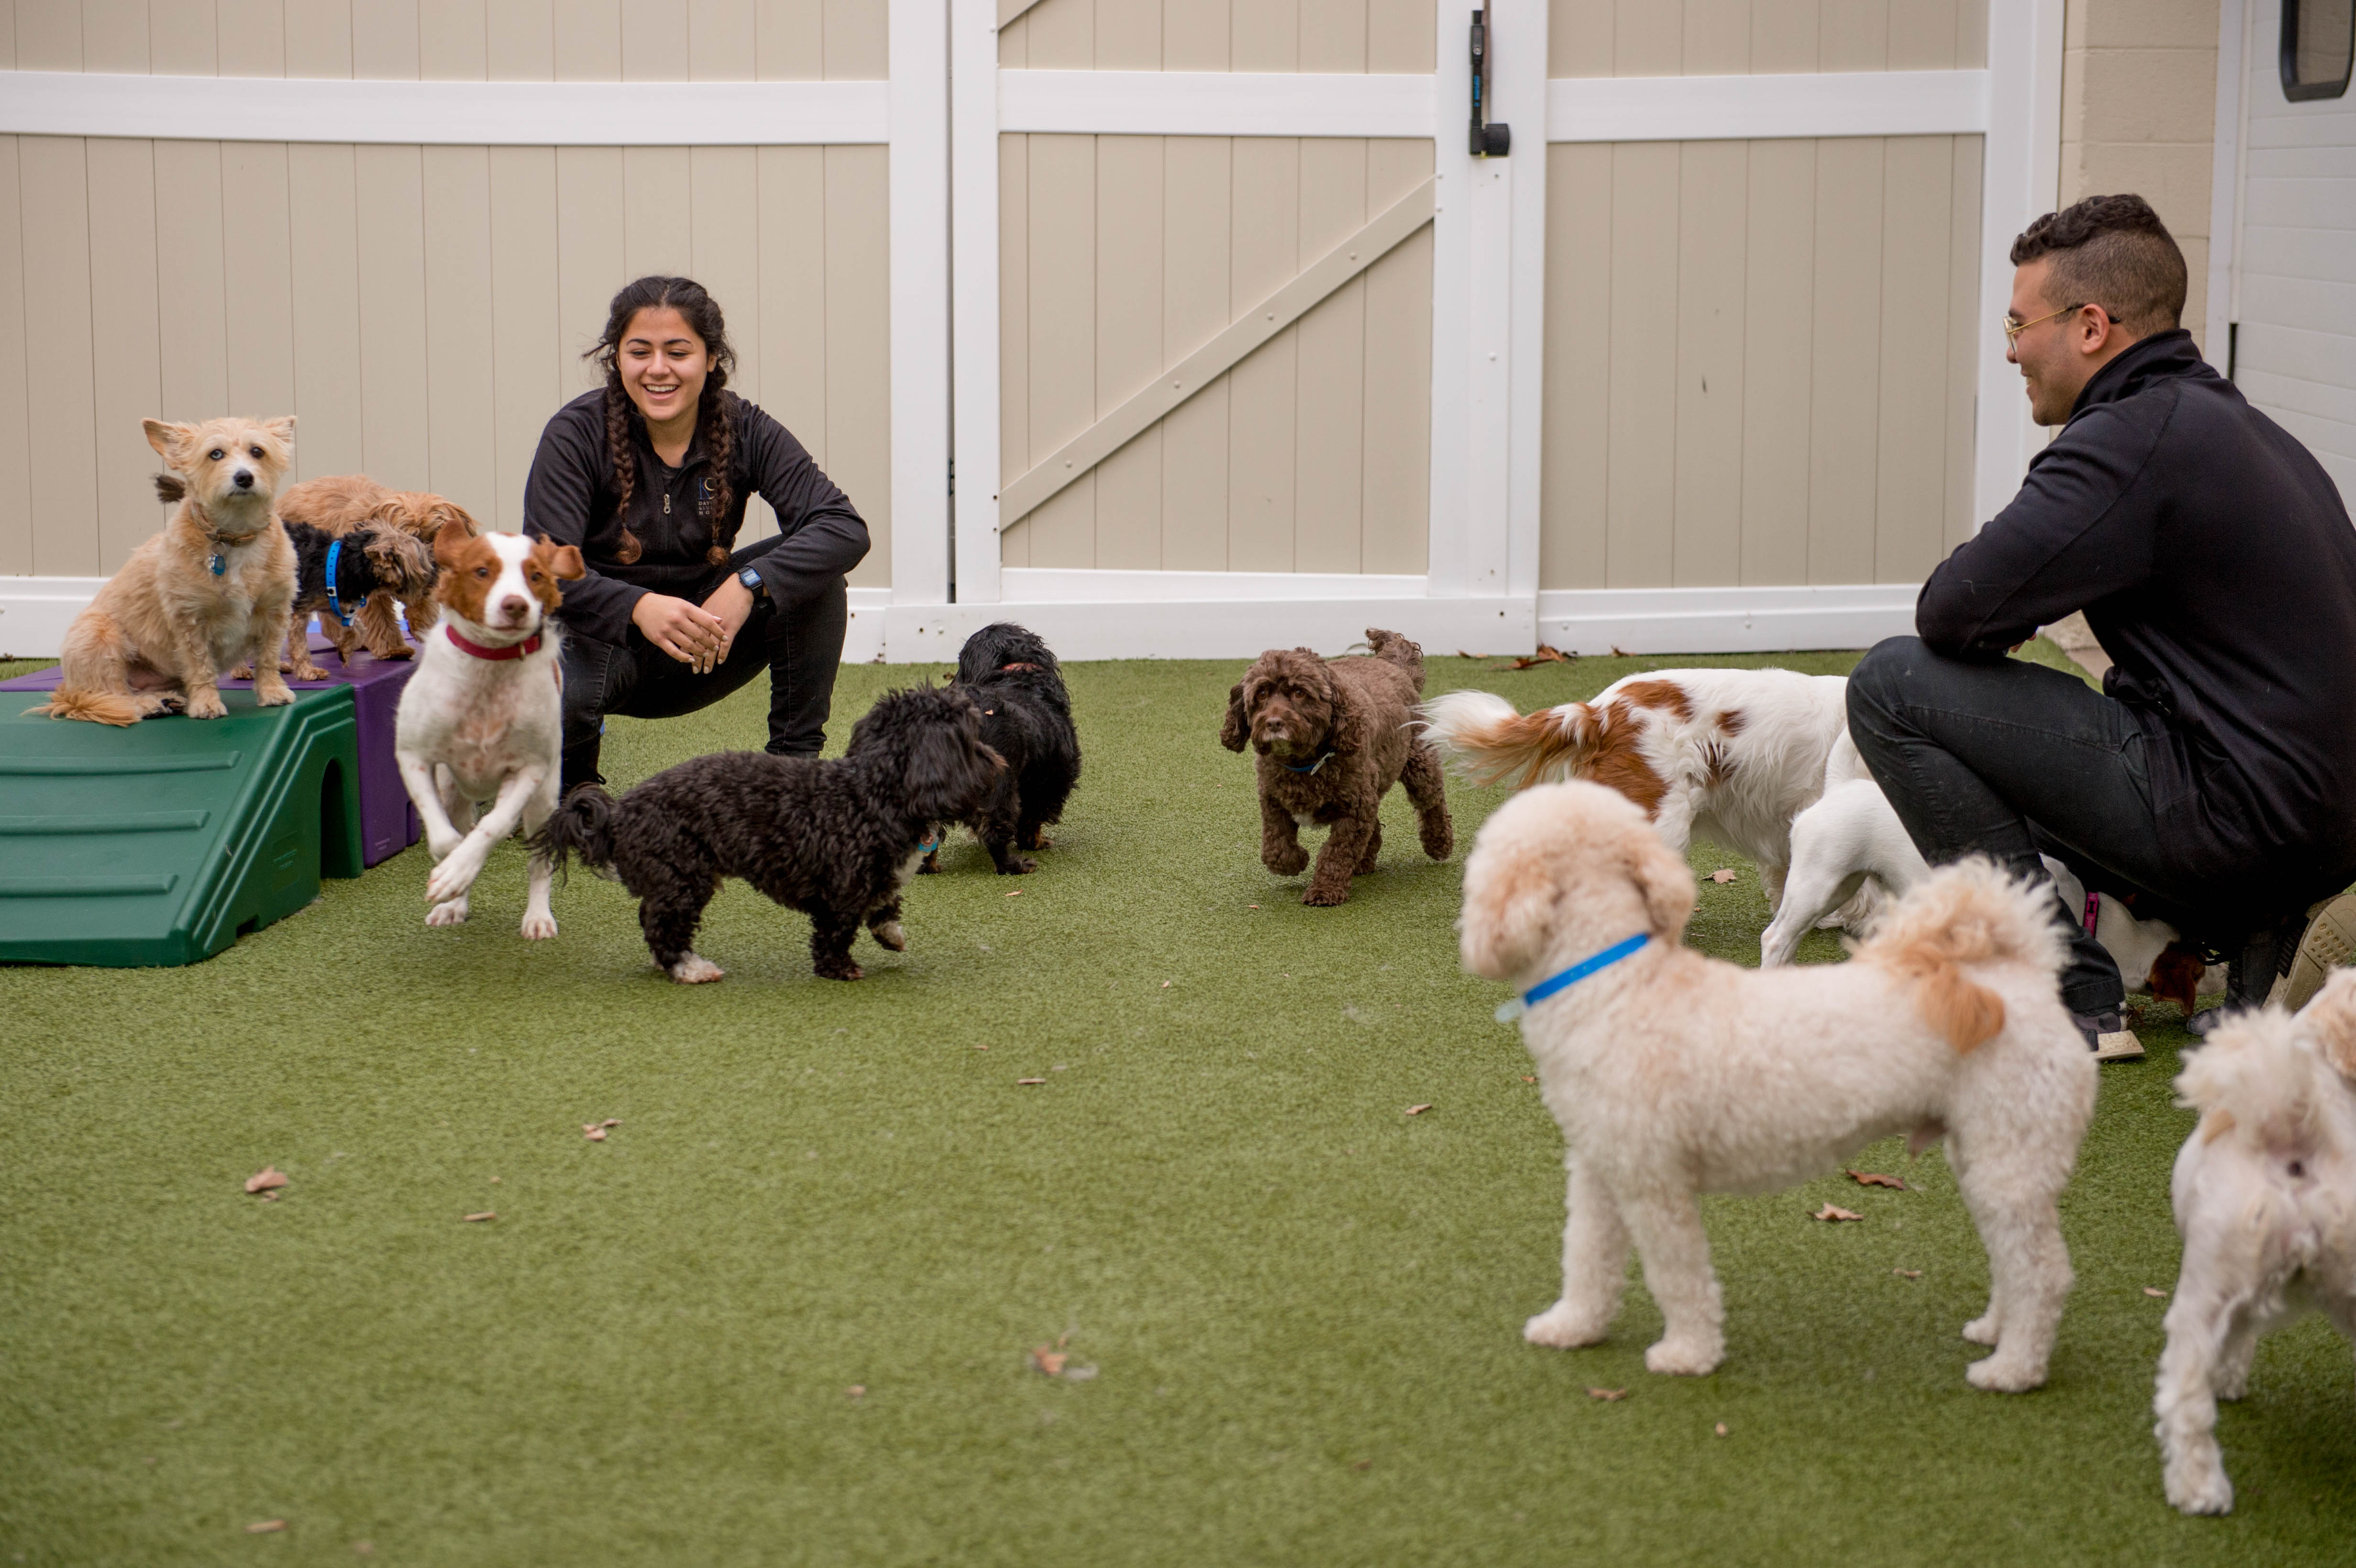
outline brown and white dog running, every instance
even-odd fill
[[[557,805],[561,754],[561,694],[558,635],[547,617],[562,601],[559,583],[586,575],[578,549],[497,532],[472,537],[445,528],[434,550],[442,571],[434,596],[444,618],[423,641],[418,667],[403,689],[397,714],[395,755],[405,787],[421,817],[435,866],[427,884],[429,926],[455,925],[467,919],[469,890],[493,847],[520,825],[527,837],[536,833]],[[530,861],[528,902],[519,931],[527,940],[552,938],[559,930],[550,907],[551,862],[539,853]],[[477,821],[478,804],[491,806]]]
[[[1642,808],[1665,843],[1681,854],[1697,837],[1754,860],[1771,908],[1779,906],[1791,853],[1792,820],[1824,793],[1827,755],[1846,730],[1846,679],[1777,669],[1668,669],[1627,677],[1587,701],[1522,715],[1504,698],[1475,690],[1447,693],[1420,706],[1425,735],[1477,784],[1512,783],[1522,789],[1542,782],[1584,779],[1614,790]]]
[[[167,464],[179,502],[162,533],[141,545],[72,623],[61,648],[62,682],[48,703],[27,711],[124,726],[158,714],[184,710],[191,719],[219,719],[228,711],[217,687],[222,671],[261,657],[254,692],[260,707],[284,706],[295,700],[275,658],[289,629],[296,560],[275,510],[278,485],[291,462],[294,418],[263,421],[225,417],[192,426],[149,419],[142,422],[148,441]]]

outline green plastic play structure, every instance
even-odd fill
[[[224,691],[229,715],[215,720],[160,718],[126,729],[22,714],[38,694],[0,692],[0,961],[128,966],[192,965],[304,907],[317,896],[321,877],[356,878],[363,869],[354,699],[349,686],[299,692],[293,706],[259,709],[250,690]]]

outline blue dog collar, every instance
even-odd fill
[[[1500,1023],[1512,1023],[1528,1009],[1578,982],[1637,952],[1649,942],[1649,933],[1639,933],[1557,974],[1496,1008],[1494,1016]]]
[[[341,542],[340,539],[331,539],[326,560],[325,577],[332,612],[342,626],[348,628],[352,623],[352,613],[342,607],[337,586]]]
[[[1320,756],[1312,764],[1305,766],[1296,766],[1292,764],[1282,764],[1290,771],[1304,773],[1314,773],[1319,771],[1338,753],[1330,751]]]

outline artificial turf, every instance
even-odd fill
[[[652,970],[622,890],[581,875],[557,892],[558,940],[520,941],[521,849],[495,854],[463,929],[423,927],[424,851],[412,849],[206,964],[181,970],[0,969],[0,1559],[12,1563],[2315,1563],[2344,1559],[2356,1531],[2356,1420],[2347,1347],[2318,1320],[2269,1339],[2221,1430],[2240,1499],[2229,1520],[2185,1520],[2162,1501],[2148,1399],[2177,1255],[2166,1175],[2190,1118],[2169,1103],[2181,1032],[2158,1006],[2146,1061],[2111,1066],[2063,1215],[2079,1276],[2046,1390],[2019,1398],[1972,1392],[1959,1326],[1982,1307],[1987,1267],[1942,1160],[1879,1145],[1855,1163],[1907,1179],[1902,1193],[1826,1178],[1786,1194],[1707,1204],[1728,1310],[1729,1360],[1708,1379],[1654,1378],[1641,1365],[1660,1318],[1638,1287],[1606,1346],[1554,1352],[1519,1338],[1558,1285],[1561,1150],[1515,1031],[1489,1019],[1504,989],[1459,971],[1452,932],[1463,849],[1500,794],[1451,785],[1458,862],[1425,862],[1397,792],[1383,863],[1339,910],[1312,910],[1258,865],[1250,764],[1215,743],[1232,663],[1119,663],[1069,667],[1087,773],[1036,875],[1002,880],[962,837],[908,896],[905,956],[860,943],[863,983],[815,980],[803,921],[732,883],[698,946],[730,971],[719,986],[675,987]],[[751,690],[700,717],[613,725],[605,767],[619,784],[703,751],[758,743],[765,698]],[[1748,964],[1767,912],[1750,868],[1701,847],[1702,901],[1689,941]],[[1530,706],[1585,695],[1653,660],[1589,659],[1521,672],[1439,656],[1430,688],[1484,686]],[[842,671],[834,743],[879,691],[935,671],[868,666]],[[1845,669],[1851,655],[1694,661]],[[274,1203],[241,1185],[268,1163],[293,1178]],[[1066,1377],[1033,1371],[1027,1352],[1061,1344]],[[1828,1199],[1864,1222],[1811,1222]]]

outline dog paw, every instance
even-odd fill
[[[1609,1326],[1558,1302],[1546,1312],[1528,1318],[1524,1328],[1524,1339],[1532,1344],[1559,1349],[1578,1348],[1601,1343],[1606,1337]]]
[[[670,965],[667,972],[674,981],[682,984],[701,984],[716,981],[723,977],[724,970],[691,951]]]
[[[226,717],[227,708],[218,692],[210,689],[201,689],[188,695],[185,700],[184,711],[190,719],[205,720]]]
[[[937,851],[927,852],[917,868],[917,874],[924,875],[938,874]]]
[[[1714,1371],[1722,1361],[1724,1354],[1721,1343],[1664,1339],[1649,1348],[1644,1356],[1648,1371],[1665,1375],[1703,1376]]]
[[[1005,859],[998,864],[997,870],[1000,875],[1019,875],[1027,874],[1036,869],[1036,862],[1027,858],[1010,854]]]
[[[1965,1372],[1966,1380],[1971,1386],[1983,1392],[2022,1392],[2040,1387],[2045,1381],[2044,1368],[2026,1366],[2000,1352],[1967,1366]]]
[[[878,944],[890,951],[905,952],[906,944],[905,931],[900,922],[894,920],[871,928],[871,933]]]
[[[844,962],[837,964],[814,965],[814,972],[819,977],[845,981],[856,981],[864,977],[863,971],[856,963]]]
[[[292,672],[295,679],[304,681],[316,682],[327,681],[332,678],[327,670],[315,665],[305,665],[295,668]]]
[[[1349,895],[1347,886],[1338,889],[1323,889],[1313,886],[1304,894],[1301,901],[1305,905],[1315,907],[1337,907],[1346,902]]]
[[[1296,875],[1307,867],[1310,858],[1306,850],[1297,844],[1285,847],[1272,853],[1264,855],[1264,864],[1278,876],[1286,877]]]
[[[1992,1312],[1966,1323],[1962,1329],[1962,1336],[1967,1342],[1992,1347],[1998,1343],[2000,1325],[1996,1314]]]
[[[253,678],[253,671],[252,664],[241,664],[234,667],[227,672],[227,678],[237,680],[250,680]]]
[[[468,900],[462,896],[437,904],[427,912],[426,924],[430,927],[454,926],[465,923],[468,916]]]
[[[559,931],[558,923],[552,914],[526,912],[519,928],[522,938],[531,941],[546,940],[555,937]]]
[[[414,649],[404,643],[384,651],[369,649],[380,659],[409,659],[414,656]]]
[[[295,701],[297,696],[280,678],[266,686],[258,682],[256,688],[256,706],[265,708],[290,705]]]
[[[2211,1441],[2203,1452],[2194,1452],[2170,1456],[2164,1468],[2164,1488],[2169,1503],[2187,1514],[2220,1515],[2232,1511],[2233,1489],[2222,1464],[2222,1456]]]
[[[482,866],[482,855],[466,850],[463,844],[460,848],[436,865],[426,884],[426,895],[430,901],[442,901],[460,897],[469,891]]]

